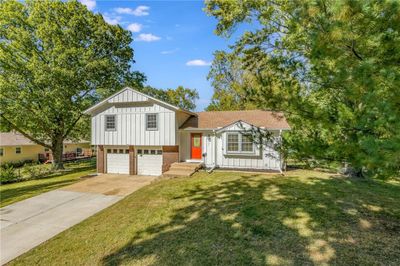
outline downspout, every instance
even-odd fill
[[[283,173],[282,167],[284,162],[282,160],[282,155],[280,151],[279,155],[280,159],[280,167],[279,171],[280,169],[280,174],[284,174]],[[280,129],[279,132],[279,140],[281,144],[282,138],[282,129]]]
[[[217,166],[217,138],[215,130],[213,130],[214,142],[214,165],[211,169],[206,172],[211,173],[215,170],[215,169]]]

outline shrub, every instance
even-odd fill
[[[28,179],[34,179],[44,177],[52,173],[52,170],[47,167],[46,165],[28,164],[23,167],[23,170],[27,176]]]
[[[36,163],[32,160],[20,160],[22,161],[9,162],[2,164],[1,167],[2,169],[11,167],[16,168],[22,167],[23,166],[27,164],[32,164]]]
[[[17,181],[19,178],[19,177],[16,173],[14,167],[11,165],[7,166],[2,166],[0,170],[0,182],[1,184],[13,182]]]
[[[39,169],[34,165],[30,164],[26,164],[28,165],[25,165],[23,169],[24,169],[24,171],[28,174],[28,178],[32,178],[31,179],[35,178],[40,175],[40,169]]]

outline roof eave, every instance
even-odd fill
[[[215,128],[197,128],[189,127],[187,128],[180,128],[179,131],[212,131],[217,129]]]

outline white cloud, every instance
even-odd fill
[[[121,19],[122,19],[120,16],[112,17],[106,14],[105,15],[104,13],[103,18],[108,24],[112,25],[116,25],[121,23]]]
[[[134,15],[137,16],[144,16],[149,15],[149,14],[148,10],[151,9],[147,6],[138,6],[134,11]]]
[[[120,14],[131,14],[133,13],[133,9],[129,8],[117,8],[113,9],[116,10],[114,11]]]
[[[175,49],[169,50],[161,51],[161,54],[165,54],[164,55],[168,54],[172,54],[178,51],[180,49],[176,48]]]
[[[96,4],[96,0],[79,0],[79,2],[80,2],[84,5],[90,10],[93,10],[95,8]]]
[[[149,34],[142,33],[141,35],[140,33],[136,39],[136,41],[140,41],[149,42],[157,41],[161,39],[161,37],[154,35],[149,33]]]
[[[113,9],[116,10],[114,11],[120,14],[127,14],[137,16],[145,16],[149,15],[149,11],[150,7],[146,6],[139,6],[134,9],[130,8],[117,8]]]
[[[200,59],[194,59],[196,60],[191,60],[186,63],[187,66],[210,66],[211,64],[211,62],[208,62],[204,60]]]
[[[131,23],[133,24],[129,24],[127,28],[129,31],[134,32],[140,32],[142,29],[142,25],[138,23]]]

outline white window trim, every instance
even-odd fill
[[[105,115],[104,125],[105,131],[116,131],[117,127],[117,122],[116,115]],[[107,117],[114,117],[114,127],[113,129],[109,128],[107,128]]]
[[[240,153],[240,140],[239,133],[235,132],[229,132],[231,133],[226,133],[226,152],[230,154]],[[231,135],[238,135],[238,142],[237,140],[238,147],[238,151],[230,151],[228,150],[229,142],[229,136]]]
[[[15,154],[22,154],[22,148],[21,147],[17,147],[15,149]],[[17,149],[19,148],[19,151],[21,152],[17,152]]]
[[[158,121],[159,123],[158,114],[156,113],[147,113],[145,117],[146,118],[145,121],[146,125],[145,123],[146,129],[148,131],[157,131],[158,129]],[[148,116],[150,115],[155,115],[156,119],[156,127],[154,128],[149,128],[148,125]]]
[[[226,154],[231,155],[237,154],[241,154],[254,155],[255,153],[255,144],[253,141],[252,146],[252,151],[242,151],[242,139],[243,133],[237,132],[230,132],[226,133],[226,145],[225,143]],[[228,136],[230,135],[238,135],[238,151],[229,151],[228,148]]]
[[[5,149],[4,148],[0,148],[1,151],[2,149],[2,154],[0,154],[0,156],[4,156],[5,154]]]

